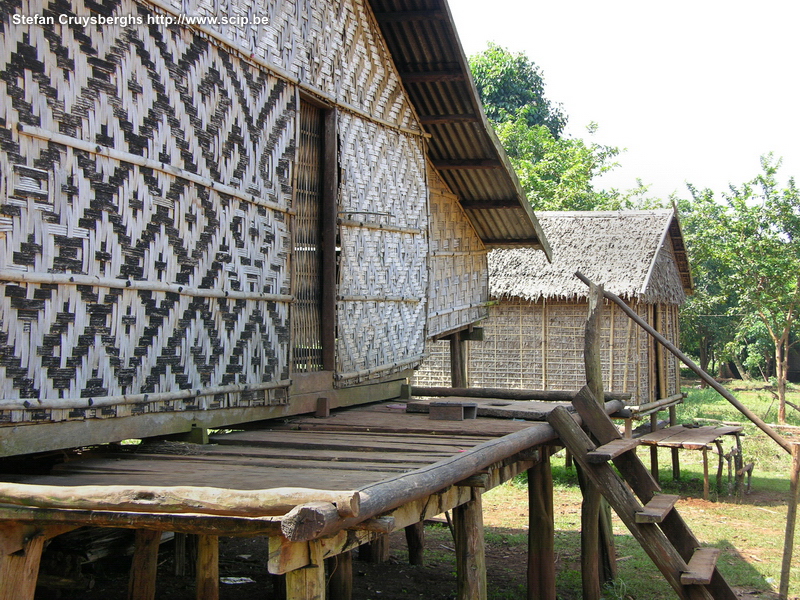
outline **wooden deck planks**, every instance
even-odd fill
[[[376,406],[345,410],[332,414],[330,418],[320,419],[312,417],[294,418],[290,426],[302,429],[320,431],[356,431],[391,434],[393,433],[474,436],[497,437],[510,434],[530,426],[535,426],[537,423],[515,421],[508,419],[498,419],[484,418],[455,421],[431,420],[427,414],[408,413]]]
[[[452,397],[415,399],[409,402],[406,411],[414,413],[429,413],[431,402],[473,403],[477,405],[477,416],[482,417],[490,417],[512,419],[522,419],[530,421],[545,421],[548,413],[556,406],[566,406],[571,409],[570,403],[513,400],[503,399],[494,399],[453,396]]]
[[[722,436],[735,434],[742,431],[742,427],[734,426],[717,427],[713,426],[705,426],[697,428],[689,428],[682,426],[664,428],[637,438],[642,444],[669,447],[692,449],[701,449],[708,446]]]

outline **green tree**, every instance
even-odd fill
[[[631,200],[640,189],[625,195],[615,190],[603,191],[595,190],[593,182],[595,177],[613,168],[619,149],[561,135],[567,119],[560,105],[553,104],[545,95],[543,79],[539,68],[523,54],[514,54],[497,45],[490,44],[487,50],[470,58],[470,66],[487,115],[497,131],[498,137],[506,150],[529,200],[536,210],[574,210],[615,209],[631,207]],[[591,124],[587,134],[594,134],[597,125]]]
[[[560,137],[567,120],[560,105],[556,105],[547,99],[544,93],[544,83],[540,69],[522,53],[514,54],[498,45],[490,43],[485,51],[470,58],[471,71],[488,117],[494,124],[522,119],[528,127],[545,126],[555,139]]]
[[[729,191],[721,195],[722,202],[714,202],[713,192],[693,190],[693,207],[703,216],[705,232],[697,239],[704,239],[704,250],[709,256],[709,265],[717,265],[718,272],[709,271],[703,276],[709,280],[709,289],[719,290],[708,297],[718,297],[729,303],[728,314],[741,316],[736,326],[740,339],[757,331],[754,324],[759,323],[767,333],[772,345],[778,401],[778,421],[784,424],[786,411],[786,389],[789,352],[793,344],[793,335],[800,308],[800,194],[792,178],[782,187],[776,178],[781,163],[768,155],[761,160],[762,173],[752,180],[738,187],[731,185]]]

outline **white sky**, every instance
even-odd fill
[[[600,125],[594,141],[627,149],[618,160],[622,165],[599,182],[600,187],[633,188],[637,177],[650,186],[649,196],[665,198],[672,192],[688,198],[685,182],[719,192],[753,178],[760,170],[759,157],[769,151],[784,159],[779,178],[783,184],[791,175],[800,178],[800,3],[795,0],[674,0],[668,3],[644,0],[448,0],[467,57],[486,48],[490,40],[516,52],[523,52],[542,69],[549,100],[562,103],[569,120],[567,135],[586,137],[586,125],[593,121]]]

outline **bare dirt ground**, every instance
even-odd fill
[[[386,600],[422,598],[429,600],[449,600],[455,598],[456,583],[452,557],[453,551],[452,540],[446,526],[435,524],[426,527],[426,558],[424,567],[408,565],[405,537],[402,531],[392,534],[390,560],[383,564],[373,564],[359,560],[357,551],[353,562],[354,584],[353,600]],[[267,600],[279,598],[273,580],[266,570],[267,545],[265,539],[220,538],[220,600]],[[524,598],[526,558],[523,548],[498,541],[487,545],[487,568],[489,575],[489,586],[509,598]],[[129,559],[99,561],[92,568],[95,586],[90,590],[55,593],[42,590],[37,594],[37,600],[54,598],[82,600],[123,600],[126,594]],[[160,600],[194,600],[194,582],[191,576],[176,577],[173,573],[173,551],[171,543],[164,543],[160,552],[159,575],[156,597]],[[224,582],[250,580],[241,584]]]

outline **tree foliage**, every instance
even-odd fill
[[[616,209],[630,207],[638,191],[622,194],[615,190],[597,191],[593,182],[597,176],[615,167],[619,149],[561,135],[567,119],[560,105],[553,104],[544,94],[544,83],[540,69],[523,54],[514,54],[497,45],[490,44],[487,50],[470,58],[470,66],[486,112],[511,160],[523,188],[533,207],[540,210],[573,210]],[[593,134],[597,125],[591,124],[588,133]]]
[[[487,50],[470,58],[471,71],[488,117],[494,124],[521,119],[528,127],[545,126],[554,138],[559,138],[567,121],[561,106],[554,104],[546,98],[544,91],[544,83],[540,69],[522,53],[514,54],[498,45],[490,43]]]
[[[690,303],[715,316],[723,312],[732,318],[733,328],[724,333],[725,340],[716,340],[718,348],[736,358],[744,368],[763,364],[763,342],[765,333],[771,345],[779,400],[779,421],[785,422],[785,398],[789,351],[792,346],[800,307],[800,194],[792,178],[783,186],[776,180],[780,162],[767,155],[761,160],[762,172],[753,179],[739,186],[732,185],[718,200],[710,190],[699,191],[690,187],[693,197],[691,203],[683,204],[684,224],[692,253],[692,262],[695,270],[696,294]],[[699,312],[691,319],[684,319],[692,329],[711,328],[711,323],[704,323]],[[690,309],[683,314],[687,317],[694,312]]]

